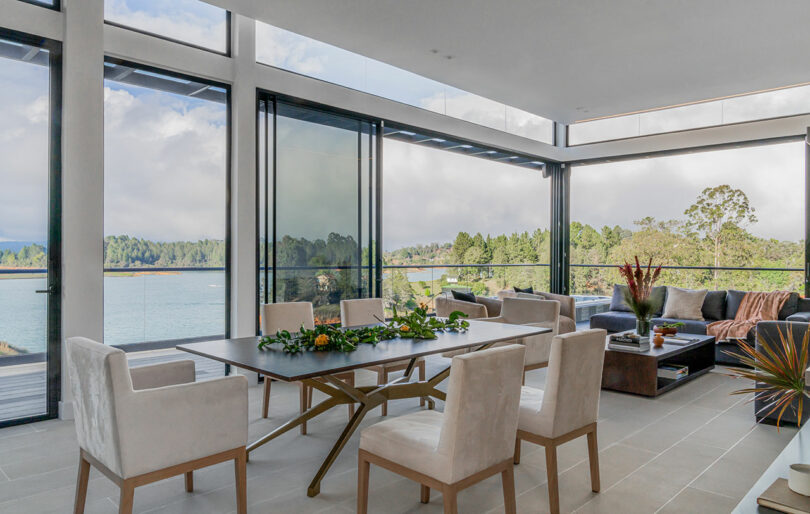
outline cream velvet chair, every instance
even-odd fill
[[[385,320],[383,301],[380,297],[363,299],[341,300],[340,304],[341,326],[346,327],[352,327],[377,324]],[[406,369],[410,360],[403,360],[365,368],[377,374],[377,385],[387,384],[389,374]],[[418,370],[420,382],[426,380],[425,362],[423,358],[418,358],[415,365]],[[383,402],[381,406],[383,416],[387,416],[387,402]],[[420,398],[420,406],[424,406],[425,398]]]
[[[550,513],[555,514],[560,511],[556,446],[587,434],[592,489],[595,493],[600,491],[597,436],[597,422],[606,336],[606,330],[594,329],[557,336],[553,339],[545,391],[524,386],[521,393],[518,428],[515,446],[514,462],[519,464],[521,440],[525,440],[545,447],[550,507]]]
[[[507,297],[526,298],[531,298],[541,300],[552,300],[560,302],[559,335],[576,331],[576,303],[574,298],[570,296],[538,291],[532,293],[517,293],[511,289],[497,292],[498,298],[502,300]]]
[[[263,335],[273,335],[280,331],[299,332],[301,327],[312,330],[315,326],[313,306],[310,302],[283,302],[285,303],[262,304],[261,329]],[[311,407],[312,399],[312,390],[301,382],[299,382],[300,411],[302,414]],[[272,381],[270,377],[265,377],[264,384],[262,418],[268,417]],[[353,386],[355,377],[354,371],[335,374],[335,377]],[[304,436],[307,432],[307,422],[303,422],[300,426],[300,433]],[[354,404],[349,404],[349,416],[353,416],[355,408]]]
[[[502,474],[505,511],[513,514],[516,509],[512,456],[520,396],[520,373],[526,348],[520,345],[509,345],[456,356],[452,362],[444,412],[422,411],[383,421],[363,430],[360,437],[357,513],[364,514],[368,511],[368,491],[370,464],[374,464],[421,483],[421,503],[429,503],[431,488],[442,491],[445,513],[457,513],[457,492],[497,473]]]
[[[524,325],[536,327],[550,328],[552,332],[522,339],[518,342],[527,346],[523,377],[525,382],[525,372],[536,369],[547,367],[553,337],[558,334],[559,312],[560,302],[535,299],[505,297],[503,301],[501,316],[488,318],[482,321]]]
[[[460,311],[467,315],[469,319],[474,319],[485,318],[489,316],[487,307],[480,303],[476,303],[458,300],[449,297],[441,296],[437,296],[434,301],[436,316],[445,318],[455,311]]]
[[[246,513],[246,446],[248,434],[247,379],[243,376],[231,376],[195,384],[194,361],[181,361],[129,369],[124,351],[80,337],[72,337],[66,341],[67,364],[74,400],[75,424],[80,451],[80,460],[74,509],[75,514],[84,513],[90,466],[95,467],[120,487],[119,513],[130,514],[133,507],[134,488],[184,473],[186,490],[193,491],[193,470],[234,459],[237,496],[237,509],[240,514]]]

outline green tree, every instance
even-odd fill
[[[688,219],[687,225],[702,234],[713,246],[714,267],[720,266],[725,236],[729,236],[736,229],[744,229],[747,225],[756,223],[755,209],[750,204],[747,196],[741,189],[734,189],[725,184],[703,190],[695,202],[684,213]],[[718,272],[715,268],[713,275],[715,289],[717,286]]]

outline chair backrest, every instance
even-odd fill
[[[350,327],[364,325],[370,325],[379,323],[385,319],[383,300],[380,298],[369,298],[365,299],[340,300],[341,325],[345,327]]]
[[[79,446],[115,473],[122,474],[119,432],[120,428],[117,422],[117,405],[121,396],[133,391],[132,383],[125,353],[121,350],[81,337],[73,337],[66,340],[67,364],[73,398],[75,424]]]
[[[453,299],[443,296],[439,296],[434,299],[435,305],[436,315],[440,317],[448,317],[454,311],[460,311],[468,315],[469,319],[484,318],[488,316],[488,310],[486,306],[479,303],[475,303]]]
[[[535,292],[534,294],[522,293],[517,293],[517,298],[531,298],[533,297],[537,299],[547,300],[551,300],[560,302],[560,315],[573,319],[576,317],[575,313],[576,309],[575,304],[576,303],[574,298],[570,296],[544,292]]]
[[[515,298],[505,297],[503,301],[501,316],[506,323],[517,324],[529,324],[540,325],[553,329],[556,334],[558,328],[560,303],[556,301],[525,298]]]
[[[264,304],[262,308],[261,330],[263,335],[274,335],[277,331],[286,330],[290,332],[299,332],[302,326],[307,329],[313,329],[315,325],[314,320],[313,305],[309,302],[285,302],[287,303]]]
[[[513,454],[516,433],[525,348],[521,345],[507,345],[453,357],[444,412],[444,417],[437,451],[451,461],[452,480],[457,481],[510,458]]]
[[[537,433],[550,437],[557,437],[597,421],[604,356],[607,332],[601,328],[555,336],[552,343],[545,388],[539,417],[543,426],[538,427]]]

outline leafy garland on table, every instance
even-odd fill
[[[465,332],[469,327],[469,322],[463,319],[468,316],[460,311],[453,311],[446,320],[427,316],[427,304],[421,304],[408,314],[399,315],[394,306],[392,321],[380,325],[341,330],[340,325],[320,325],[308,330],[302,326],[298,333],[291,333],[286,330],[278,331],[274,337],[268,336],[262,337],[258,345],[259,349],[263,349],[272,344],[278,343],[283,345],[284,352],[293,354],[305,351],[338,351],[346,353],[354,351],[361,344],[375,345],[382,341],[394,339],[398,337],[405,339],[437,339],[436,332]]]

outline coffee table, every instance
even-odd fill
[[[715,337],[706,335],[678,333],[679,338],[695,339],[697,341],[681,345],[665,344],[660,348],[651,347],[648,352],[638,352],[608,349],[608,340],[606,346],[601,388],[651,397],[657,396],[697,378],[714,368],[715,360]],[[657,377],[657,368],[667,364],[687,365],[690,373],[685,377],[676,380]]]

